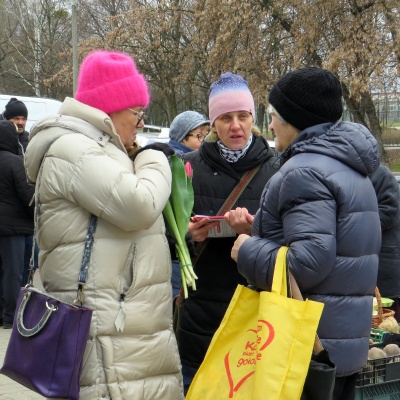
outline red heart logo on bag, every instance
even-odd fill
[[[258,325],[257,329],[248,329],[243,335],[242,340],[227,353],[224,358],[224,362],[230,389],[229,398],[233,398],[234,392],[238,391],[243,384],[255,373],[255,364],[262,359],[262,351],[274,340],[275,332],[273,327],[268,321],[262,320],[258,320]]]

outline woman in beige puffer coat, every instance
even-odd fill
[[[142,108],[147,106],[149,99],[146,82],[138,72],[132,59],[121,53],[98,51],[90,54],[82,64],[75,99],[67,98],[56,115],[38,122],[32,129],[25,160],[28,179],[36,184],[41,205],[37,229],[37,240],[41,250],[39,264],[41,280],[45,289],[70,301],[75,300],[80,266],[90,213],[97,216],[98,220],[85,289],[84,305],[93,309],[91,328],[83,362],[80,399],[147,400],[181,400],[183,396],[180,362],[172,326],[171,262],[162,215],[162,211],[170,193],[171,174],[167,159],[162,151],[142,150],[132,162],[125,150],[132,147],[138,127],[142,126]]]

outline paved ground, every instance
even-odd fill
[[[44,397],[28,389],[5,376],[0,374],[0,400],[30,400],[45,399]],[[2,366],[6,350],[11,333],[11,329],[6,330],[0,327],[0,365]],[[34,284],[37,287],[41,287],[36,276],[35,275]]]

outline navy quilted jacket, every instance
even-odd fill
[[[391,298],[395,298],[400,297],[400,194],[399,185],[393,173],[382,164],[375,173],[370,178],[375,190],[378,202],[382,234],[382,239],[381,248],[379,256],[379,266],[377,284],[382,297]]]
[[[265,188],[253,226],[253,236],[244,242],[240,249],[238,257],[238,268],[241,274],[261,289],[270,290],[277,250],[282,245],[289,245],[288,264],[304,297],[325,303],[324,310],[319,324],[318,333],[324,347],[329,350],[332,360],[337,364],[337,376],[347,376],[359,371],[366,364],[372,315],[372,298],[376,284],[381,233],[377,201],[373,186],[368,178],[379,166],[380,156],[377,142],[366,128],[358,124],[346,122],[340,122],[335,124],[329,123],[314,126],[303,131],[282,156],[283,167],[271,179]]]

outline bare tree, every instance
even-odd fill
[[[215,71],[222,69],[241,70],[255,89],[259,102],[263,101],[271,85],[277,78],[290,69],[312,65],[327,68],[338,75],[343,88],[344,98],[354,120],[368,126],[381,143],[381,131],[380,122],[372,100],[371,85],[374,77],[389,73],[387,67],[393,62],[399,30],[398,17],[398,2],[387,0],[345,0],[340,2],[319,0],[304,1],[300,0],[263,0],[237,3],[226,0],[204,0],[202,24],[208,27],[204,40],[213,45],[209,61],[209,68]]]
[[[188,109],[207,110],[204,106],[204,90],[196,90],[199,81],[190,48],[194,33],[192,29],[194,17],[193,2],[185,0],[175,0],[171,1],[137,2],[132,2],[132,9],[128,12],[119,15],[113,19],[114,30],[107,35],[106,46],[123,50],[133,55],[139,68],[148,78],[152,91],[152,103],[149,111],[154,122],[169,124],[178,112]]]
[[[342,84],[345,102],[353,120],[367,125],[381,142],[381,122],[373,101],[372,87],[377,87],[381,79],[394,82],[398,75],[400,55],[399,44],[400,17],[398,0],[348,0],[327,2],[323,0],[249,0],[87,0],[78,2],[79,52],[81,60],[91,49],[102,48],[120,50],[132,54],[139,68],[148,78],[151,88],[152,102],[149,110],[151,122],[168,125],[178,112],[188,109],[195,109],[206,114],[209,85],[223,72],[230,70],[244,76],[248,81],[256,100],[258,111],[258,125],[263,126],[268,92],[275,81],[289,70],[308,65],[321,66],[337,74]],[[4,24],[0,29],[0,83],[8,83],[12,88],[24,85],[26,93],[49,94],[56,97],[72,93],[72,68],[69,2],[52,0],[11,0],[1,3]]]
[[[20,94],[32,94],[38,96],[48,96],[55,97],[59,96],[57,85],[46,85],[46,80],[60,68],[60,59],[59,54],[64,51],[70,35],[69,15],[63,1],[45,0],[10,0],[7,5],[3,4],[1,12],[4,17],[1,29],[1,36],[7,38],[7,48],[8,56],[2,64],[2,74],[3,82],[10,79],[15,87],[19,87]]]

